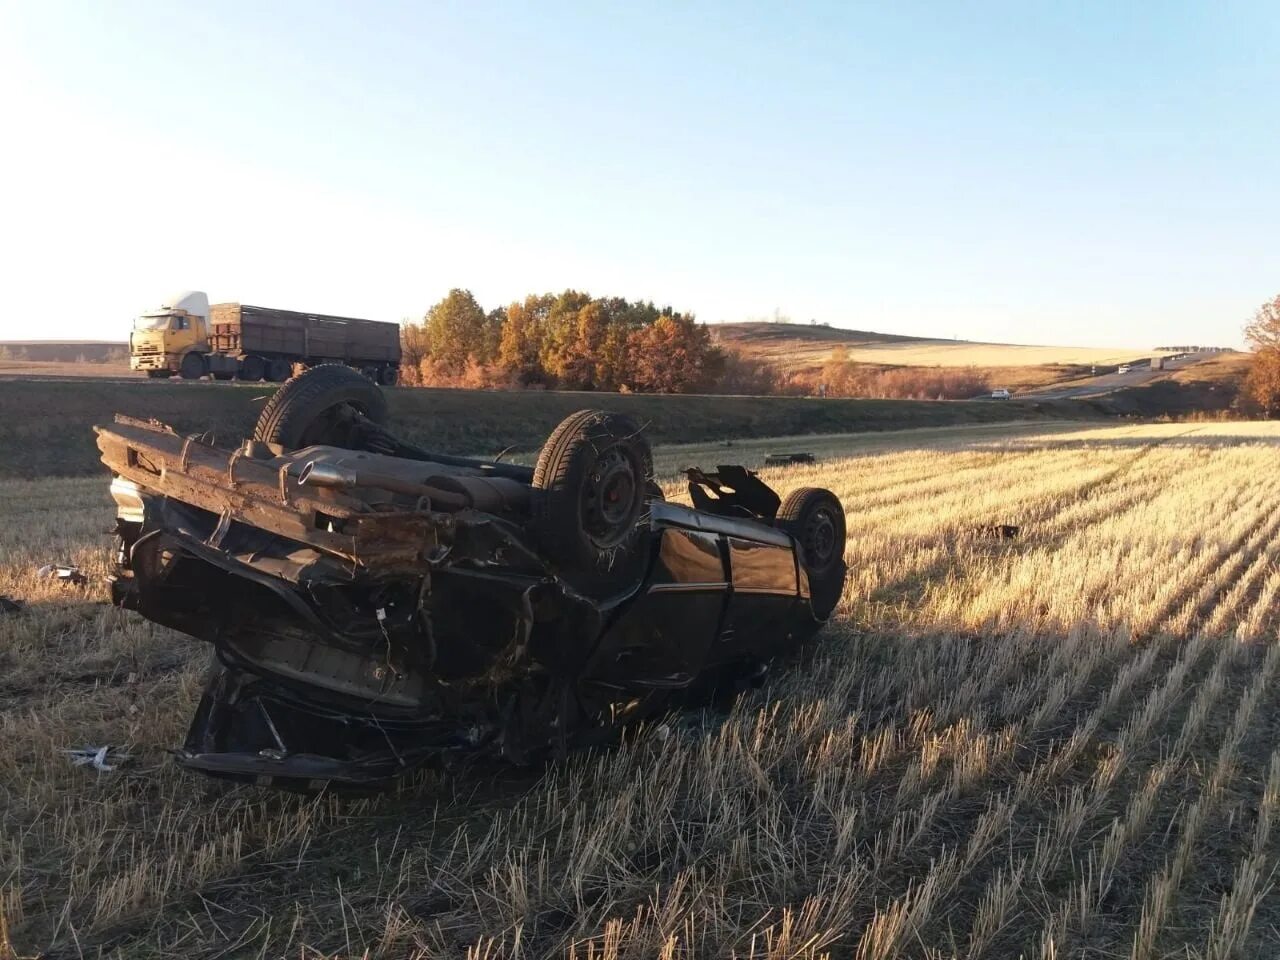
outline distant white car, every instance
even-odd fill
[[[1119,374],[1125,374],[1130,373],[1132,368],[1129,364],[1126,364],[1119,366],[1118,371]]]
[[[1006,388],[997,388],[991,392],[991,399],[1000,400],[1006,400],[1011,399],[1011,391]]]

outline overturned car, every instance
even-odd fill
[[[534,467],[431,453],[388,431],[386,399],[374,383],[343,366],[325,364],[293,378],[266,403],[252,437],[233,451],[158,424],[123,417],[96,431],[118,510],[114,600],[150,619],[212,644],[210,678],[177,760],[209,774],[299,789],[379,784],[428,761],[489,753],[519,761],[610,738],[621,725],[651,714],[698,686],[751,675],[819,629],[837,603],[845,580],[843,508],[830,491],[804,487],[783,501],[752,472],[741,467],[687,471],[693,508],[666,502],[654,481],[651,452],[635,422],[616,414],[584,410],[565,419],[546,441]]]

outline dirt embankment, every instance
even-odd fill
[[[641,422],[654,443],[681,443],[743,438],[890,430],[1035,419],[1094,417],[1101,415],[1089,405],[1072,403],[965,402],[701,396],[667,396],[525,391],[519,393],[401,388],[389,391],[393,428],[407,439],[430,449],[490,456],[509,446],[525,451],[536,450],[555,425],[570,412],[585,408],[604,408],[626,413]],[[141,381],[137,382],[83,381],[0,381],[0,472],[0,478],[87,474],[99,469],[92,425],[110,422],[114,413],[160,419],[183,433],[211,431],[222,443],[233,445],[250,431],[264,400],[275,386]]]

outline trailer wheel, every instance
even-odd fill
[[[296,449],[317,444],[324,444],[359,450],[362,446],[359,427],[349,417],[353,410],[378,424],[384,424],[388,417],[386,400],[378,387],[355,370],[340,364],[323,364],[311,368],[287,381],[269,400],[259,416],[253,437],[262,442],[278,444],[287,449]]]
[[[269,361],[267,367],[267,379],[272,382],[284,382],[289,378],[291,371],[291,365],[286,361],[276,359]]]
[[[653,472],[652,451],[634,421],[621,415],[585,409],[568,417],[554,430],[539,454],[532,484],[539,493],[534,502],[533,523],[535,535],[563,577],[579,590],[600,597],[621,591],[643,571],[648,533],[643,518]]]
[[[180,374],[184,380],[197,380],[205,374],[205,364],[203,359],[199,354],[192,352],[185,355],[182,360],[180,366]]]
[[[251,382],[261,381],[264,377],[266,372],[266,363],[262,358],[255,356],[250,356],[243,359],[240,364],[237,375],[240,380]]]
[[[840,597],[845,579],[844,553],[846,536],[846,522],[843,507],[836,495],[827,489],[807,487],[793,491],[783,502],[776,517],[776,526],[791,536],[801,547],[805,572],[809,580],[812,610],[818,619],[824,621],[829,617]]]
[[[398,380],[398,369],[392,366],[382,367],[379,372],[378,381],[382,386],[394,386]]]

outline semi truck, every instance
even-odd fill
[[[207,294],[192,290],[167,299],[157,309],[138,316],[130,337],[130,367],[158,379],[175,375],[194,380],[209,374],[219,380],[283,381],[296,372],[323,363],[340,363],[355,368],[379,384],[393,385],[398,377],[401,354],[399,327],[396,323],[341,317],[231,303],[209,304]]]

